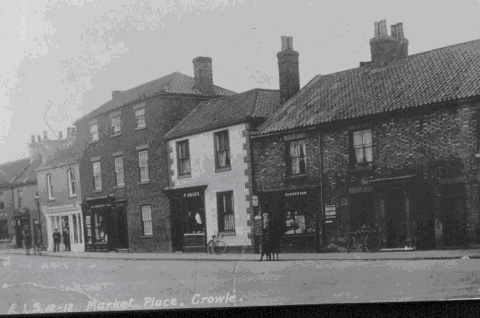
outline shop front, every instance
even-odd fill
[[[128,231],[126,211],[126,201],[116,201],[114,196],[109,196],[93,199],[85,199],[83,207],[84,217],[84,225],[85,251],[101,251],[105,252],[112,251],[124,250],[128,249]]]
[[[32,228],[30,222],[30,212],[28,208],[22,207],[23,208],[15,209],[14,212],[12,223],[14,225],[15,231],[16,246],[19,248],[23,248],[23,232],[27,225],[31,230]]]
[[[171,205],[172,235],[172,247],[173,251],[190,252],[206,252],[207,240],[206,234],[204,193],[206,186],[192,187],[165,191],[169,197]]]
[[[53,233],[57,228],[62,236],[60,247],[61,252],[65,249],[65,244],[66,238],[70,243],[70,248],[72,252],[83,252],[85,249],[83,232],[84,232],[82,213],[81,209],[79,205],[64,205],[66,206],[48,207],[44,207],[43,210],[47,224],[48,250],[53,250]]]
[[[317,252],[320,248],[320,231],[319,226],[321,218],[321,211],[319,203],[319,192],[318,188],[302,188],[304,189],[287,190],[271,192],[264,192],[260,194],[261,206],[261,212],[263,216],[263,223],[268,222],[283,234],[281,248],[282,252]]]

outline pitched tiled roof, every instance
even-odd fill
[[[258,133],[263,134],[316,125],[329,122],[421,106],[441,102],[476,96],[480,96],[480,39],[409,56],[394,61],[382,68],[375,68],[366,66],[327,75],[317,75],[303,88],[262,125],[259,128]]]
[[[36,177],[37,177],[36,169],[42,164],[42,159],[40,156],[39,158],[30,163],[22,173],[16,178],[14,182],[11,183],[12,186],[21,186],[21,185],[33,183],[37,181]]]
[[[78,121],[88,118],[93,118],[121,107],[136,101],[140,101],[158,94],[172,94],[202,96],[209,96],[201,93],[199,90],[194,88],[194,79],[191,77],[178,72],[173,73],[125,91],[119,91],[118,96],[104,104],[80,119]],[[235,93],[231,91],[214,85],[214,92],[215,96],[228,96]]]
[[[65,165],[76,163],[78,162],[79,154],[79,150],[73,145],[68,148],[57,150],[54,155],[47,159],[43,164],[38,167],[37,171],[49,169]]]
[[[214,99],[202,102],[171,130],[166,135],[166,139],[172,139],[215,129],[248,121],[251,118],[265,119],[270,115],[277,110],[280,105],[279,99],[280,95],[278,90],[253,89],[248,91],[238,94],[232,96]]]
[[[0,188],[3,187],[8,186],[10,182],[12,182],[25,171],[29,165],[30,161],[29,157],[25,159],[22,159],[6,163],[0,165]]]

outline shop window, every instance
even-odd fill
[[[111,133],[112,135],[116,135],[121,133],[121,120],[120,116],[116,116],[116,117],[111,118],[111,126],[112,128]]]
[[[18,208],[24,207],[23,206],[23,189],[18,189],[17,192],[17,204]]]
[[[177,142],[178,172],[179,175],[186,175],[190,174],[190,161],[189,144],[188,140],[184,140],[184,141]]]
[[[0,220],[0,240],[5,240],[9,239],[8,226],[8,221],[6,220]]]
[[[140,108],[135,111],[135,116],[137,125],[137,129],[145,128],[146,127],[145,114],[145,108]]]
[[[315,203],[311,201],[311,197],[307,195],[307,191],[297,191],[295,192],[289,192],[285,193],[284,203],[285,209],[284,208],[285,227],[285,234],[288,235],[302,234],[315,233],[315,215],[312,207],[314,207]]]
[[[95,191],[101,191],[102,189],[101,169],[101,166],[99,161],[95,162],[93,162],[93,171],[94,187]]]
[[[356,194],[352,195],[350,200],[351,220],[351,230],[352,232],[359,229],[364,225],[369,228],[375,227],[375,215],[372,195],[368,193],[365,194]]]
[[[287,163],[288,175],[297,175],[306,173],[306,144],[304,139],[299,140],[295,140],[287,142]]]
[[[117,187],[122,187],[125,185],[124,180],[124,168],[123,157],[116,157],[114,160],[115,171],[116,179],[116,183]]]
[[[233,191],[217,193],[217,200],[218,222],[218,226],[219,232],[235,231],[234,214],[233,195]]]
[[[94,124],[90,125],[90,130],[91,142],[95,142],[99,140],[98,128],[98,124]]]
[[[352,161],[355,166],[368,166],[372,164],[373,160],[373,152],[372,133],[372,129],[353,131],[352,136]]]
[[[88,214],[86,217],[85,215],[85,219],[86,237],[86,243],[91,244],[92,242],[92,233],[91,222],[91,218]]]
[[[108,242],[108,237],[106,233],[106,221],[105,216],[103,212],[96,212],[93,216],[93,218],[94,224],[93,224],[95,239],[96,242]]]
[[[71,197],[76,196],[76,192],[75,177],[75,172],[73,169],[69,169],[67,172],[68,185],[69,189],[69,196]]]
[[[230,158],[229,139],[228,130],[224,130],[214,134],[215,144],[215,152],[216,168],[221,169],[230,168]]]
[[[148,150],[143,150],[138,153],[139,161],[140,177],[140,181],[143,182],[148,182],[149,180],[148,160]]]
[[[153,235],[152,215],[151,210],[151,206],[149,205],[143,205],[145,206],[141,206],[142,218],[143,235],[148,236]]]

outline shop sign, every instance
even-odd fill
[[[285,195],[286,197],[293,196],[306,195],[307,193],[307,191],[298,191],[294,192],[286,192]]]
[[[252,205],[253,207],[257,207],[258,205],[258,196],[254,195],[253,194],[251,201],[252,199]]]
[[[336,206],[334,205],[325,205],[325,215],[327,219],[330,218],[336,218]]]
[[[183,197],[185,198],[194,197],[198,197],[200,196],[200,192],[199,191],[195,191],[195,192],[184,193]]]

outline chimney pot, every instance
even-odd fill
[[[76,135],[76,128],[75,127],[71,127],[71,137],[75,137]]]
[[[403,23],[397,23],[396,28],[398,36],[399,39],[403,39],[404,38],[403,27]]]
[[[391,25],[391,36],[394,38],[398,38],[397,30],[397,26],[395,25]]]
[[[37,135],[37,140],[39,144],[41,141],[41,136],[39,135]]]
[[[44,141],[47,141],[48,139],[48,135],[47,131],[43,131],[43,137]]]
[[[71,127],[67,127],[66,131],[67,129],[67,138],[70,138],[71,136]]]
[[[214,95],[214,90],[212,68],[212,59],[209,57],[197,57],[193,59],[194,73],[194,88],[199,90],[202,94],[209,95]]]
[[[282,36],[281,39],[281,50],[293,50],[293,37],[291,36]]]
[[[35,137],[32,133],[31,138],[31,143],[34,144],[35,142]]]
[[[63,135],[62,131],[59,131],[59,139],[63,139]]]

